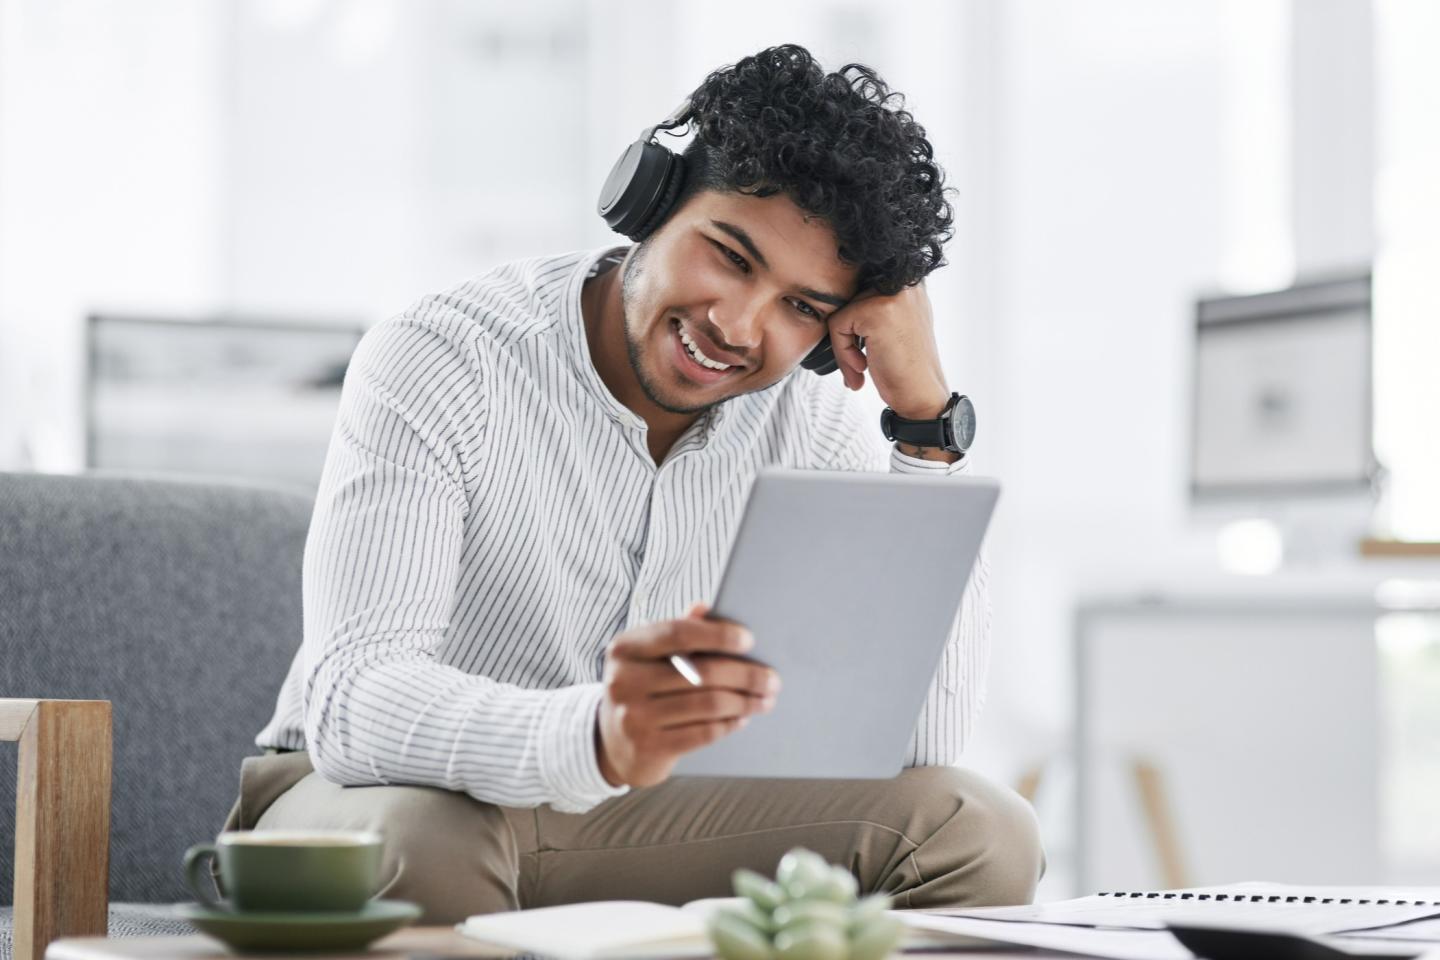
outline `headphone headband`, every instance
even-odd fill
[[[692,98],[687,96],[664,120],[642,132],[641,140],[653,140],[657,130],[670,130],[688,123],[692,116]]]

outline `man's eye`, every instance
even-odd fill
[[[712,240],[712,244],[729,258],[731,262],[743,271],[748,272],[748,262],[725,245]]]
[[[799,300],[794,300],[792,303],[798,311],[810,317],[817,319],[823,319],[822,315],[806,302]]]

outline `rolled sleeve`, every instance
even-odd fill
[[[559,812],[582,813],[608,798],[625,794],[631,789],[626,785],[611,786],[601,773],[596,748],[596,727],[598,712],[604,693],[603,685],[595,683],[577,685],[553,692],[541,718],[539,767],[551,797],[550,806]]]
[[[894,444],[890,452],[890,472],[915,475],[950,476],[967,474],[969,470],[970,458],[964,454],[955,462],[928,460],[905,454],[899,448],[899,444]]]

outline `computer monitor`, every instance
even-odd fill
[[[1190,481],[1192,504],[1203,509],[1242,504],[1265,512],[1299,502],[1372,500],[1378,470],[1373,448],[1371,276],[1368,272],[1316,280],[1271,293],[1203,298],[1196,304]]]
[[[319,323],[231,317],[188,319],[99,314],[87,318],[86,467],[93,470],[198,475],[273,482],[316,490],[335,421],[344,373],[364,328],[354,323]]]

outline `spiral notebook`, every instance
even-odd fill
[[[1020,906],[937,911],[939,915],[1012,922],[1076,926],[1160,930],[1170,922],[1267,927],[1305,934],[1332,934],[1385,927],[1440,915],[1440,889],[1317,887],[1254,882],[1222,886],[1162,891],[1113,891],[1067,901]]]
[[[1256,882],[1213,887],[1155,891],[1112,891],[1072,900],[1023,906],[909,912],[901,917],[908,925],[934,931],[975,936],[1016,944],[1124,960],[1190,960],[1194,955],[1167,930],[1167,925],[1279,931],[1317,939],[1326,943],[1363,945],[1369,955],[1413,956],[1432,927],[1430,919],[1440,917],[1440,889],[1310,887]]]

